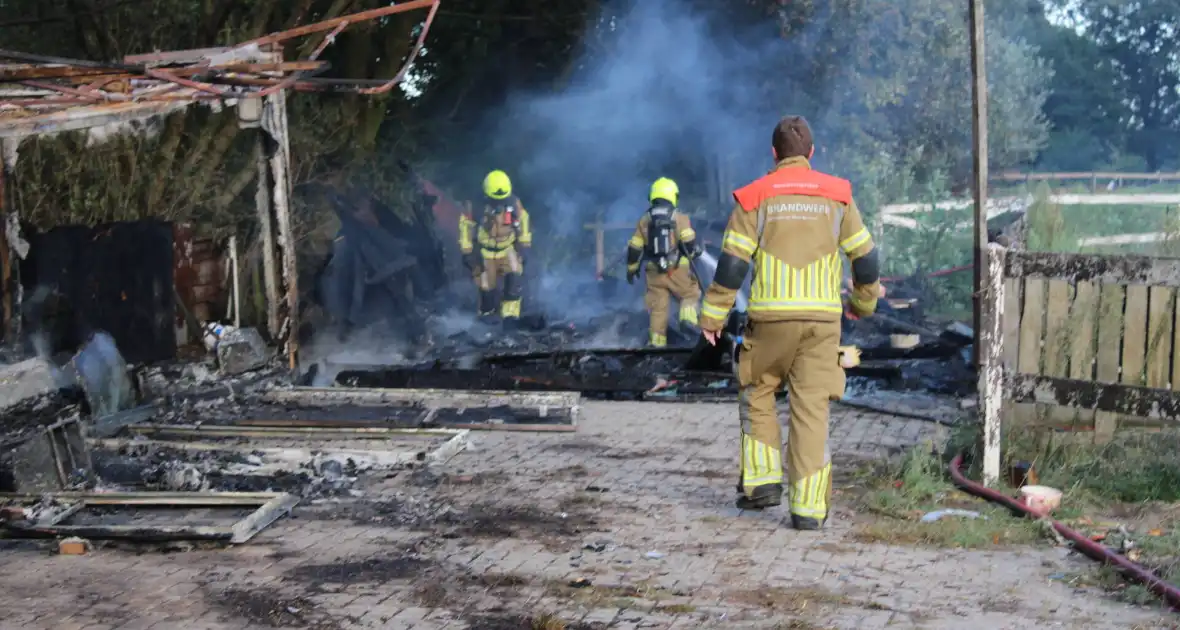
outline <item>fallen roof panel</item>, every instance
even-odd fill
[[[30,114],[0,111],[0,138],[9,137],[19,137],[82,130],[117,123],[125,123],[145,120],[179,111],[191,105],[192,101],[155,101],[151,102],[127,102],[77,106],[56,112],[40,114],[34,113]]]

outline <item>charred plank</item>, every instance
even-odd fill
[[[1016,251],[1008,251],[1006,258],[1004,276],[1010,278],[1039,278],[1065,280],[1072,283],[1086,281],[1113,284],[1146,284],[1154,286],[1180,287],[1180,259],[1132,255],[1108,255],[1070,254]]]
[[[1015,402],[1054,404],[1074,408],[1095,410],[1167,421],[1180,418],[1180,392],[1160,389],[1073,379],[1048,377],[1029,374],[1005,374],[1006,399]]]

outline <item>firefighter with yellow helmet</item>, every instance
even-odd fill
[[[529,215],[518,198],[513,193],[510,177],[503,170],[493,170],[483,179],[484,207],[478,216],[460,215],[459,243],[464,263],[473,275],[479,290],[479,315],[483,318],[494,317],[498,305],[502,319],[507,323],[518,321],[521,313],[522,277],[526,252],[533,242]]]
[[[677,210],[679,190],[675,181],[661,177],[652,184],[649,196],[650,207],[640,219],[628,243],[627,260],[627,281],[633,284],[640,271],[641,264],[646,263],[646,287],[645,304],[650,314],[650,345],[662,348],[667,343],[668,311],[672,296],[679,300],[679,322],[694,329],[698,324],[698,302],[701,296],[700,286],[690,265],[702,252],[688,216]]]

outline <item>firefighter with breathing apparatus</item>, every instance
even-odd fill
[[[729,219],[716,272],[701,308],[701,327],[707,341],[716,344],[747,273],[753,270],[747,327],[740,339],[741,351],[737,367],[741,427],[739,509],[759,509],[781,504],[783,489],[783,443],[774,395],[785,385],[791,399],[786,459],[789,508],[793,527],[804,530],[820,529],[828,517],[832,466],[828,441],[830,400],[842,398],[845,386],[840,347],[842,305],[841,294],[844,255],[851,261],[852,281],[849,305],[855,316],[871,316],[881,295],[877,254],[854,201],[849,181],[812,170],[809,160],[815,154],[811,131],[803,117],[782,118],[771,135],[776,166],[770,173],[733,193],[736,204]]]
[[[522,277],[525,261],[525,253],[531,245],[532,237],[529,214],[512,191],[511,180],[504,171],[496,170],[487,174],[483,182],[484,207],[479,217],[460,215],[459,241],[464,263],[473,275],[479,290],[479,316],[485,319],[494,317],[497,305],[504,323],[518,322],[521,313]],[[499,286],[503,279],[502,292]]]
[[[638,223],[635,231],[628,243],[627,260],[627,281],[633,284],[640,271],[640,265],[646,261],[646,290],[645,303],[650,315],[650,345],[663,348],[667,342],[668,311],[671,297],[675,296],[679,301],[679,321],[695,332],[698,322],[698,302],[701,296],[701,289],[690,264],[703,253],[696,240],[696,236],[688,216],[677,210],[679,189],[675,181],[662,177],[652,184],[649,195],[650,207]]]

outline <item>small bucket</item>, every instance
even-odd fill
[[[1023,501],[1031,510],[1041,513],[1048,513],[1060,506],[1063,493],[1059,490],[1047,486],[1031,485],[1021,487],[1020,491]]]

